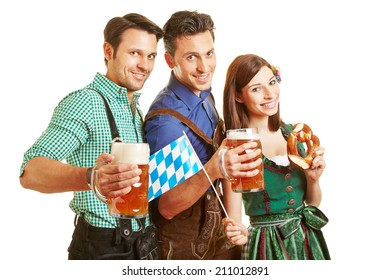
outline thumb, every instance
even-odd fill
[[[96,163],[97,165],[104,164],[108,164],[112,162],[114,157],[110,154],[109,154],[106,152],[103,153],[97,158]]]

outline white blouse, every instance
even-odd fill
[[[287,154],[283,154],[285,155],[277,155],[269,159],[271,160],[277,164],[277,165],[286,167],[287,166],[290,164]]]

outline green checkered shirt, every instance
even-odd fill
[[[138,101],[141,93],[134,93],[131,103],[129,103],[126,89],[117,85],[98,72],[92,83],[83,89],[72,92],[61,101],[55,109],[51,120],[46,130],[28,151],[24,155],[24,160],[19,173],[23,173],[26,163],[33,158],[41,156],[58,160],[65,160],[70,165],[82,167],[93,167],[96,159],[102,152],[109,152],[112,140],[110,128],[102,98],[96,91],[100,92],[106,99],[113,114],[120,136],[124,142],[144,142],[142,130],[142,118],[137,112],[141,112]],[[96,227],[114,228],[119,222],[108,214],[108,207],[94,196],[92,191],[75,192],[69,207],[77,214],[82,214],[87,222]],[[134,219],[132,222],[134,231],[139,229],[138,223]],[[136,112],[134,118],[131,111]]]

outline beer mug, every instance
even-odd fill
[[[117,218],[142,218],[148,216],[148,197],[149,175],[149,161],[150,151],[148,143],[133,143],[117,142],[113,141],[111,147],[111,153],[114,157],[113,164],[135,163],[142,171],[139,181],[131,186],[131,191],[123,196],[114,198],[106,198],[99,193],[94,182],[92,185],[94,192],[98,199],[99,199],[108,205],[110,215]],[[96,183],[98,170],[96,170],[93,176]]]
[[[262,162],[258,167],[259,171],[257,175],[253,177],[230,178],[231,185],[234,192],[243,193],[263,191],[265,187],[264,180],[264,166]],[[247,142],[257,142],[258,148],[262,149],[258,128],[243,128],[241,129],[232,129],[226,131],[226,139],[227,137],[226,146],[228,149],[235,148]],[[262,153],[259,156],[252,160],[243,163],[246,163],[254,161],[262,157]],[[243,153],[248,153],[253,152],[253,150],[247,150]]]

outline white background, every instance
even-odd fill
[[[2,150],[1,171],[1,246],[2,266],[10,275],[7,279],[42,276],[112,278],[121,277],[121,268],[145,266],[150,267],[174,266],[192,267],[267,265],[271,270],[269,279],[279,279],[283,277],[328,279],[334,276],[356,277],[360,275],[381,279],[380,275],[386,275],[389,248],[387,231],[389,190],[387,160],[389,156],[386,134],[389,116],[387,103],[389,71],[389,9],[384,1],[305,1],[301,0],[257,1],[170,0],[162,1],[143,0],[75,1],[14,0],[0,3],[1,55],[1,146]],[[105,262],[103,266],[95,262],[67,262],[67,250],[73,229],[73,214],[68,206],[72,193],[43,194],[23,189],[18,180],[23,154],[46,128],[55,106],[65,95],[90,83],[97,71],[105,73],[102,48],[104,26],[110,18],[132,12],[144,14],[162,27],[172,13],[183,9],[209,13],[216,23],[216,51],[218,63],[213,82],[213,90],[221,113],[223,84],[227,66],[239,54],[256,53],[282,69],[281,99],[281,114],[286,123],[305,122],[310,125],[326,150],[327,167],[322,177],[323,200],[321,208],[331,221],[323,230],[332,258],[330,262],[120,262]],[[155,69],[144,88],[141,103],[145,113],[156,94],[166,84],[170,72],[163,58],[163,46],[161,41]]]

